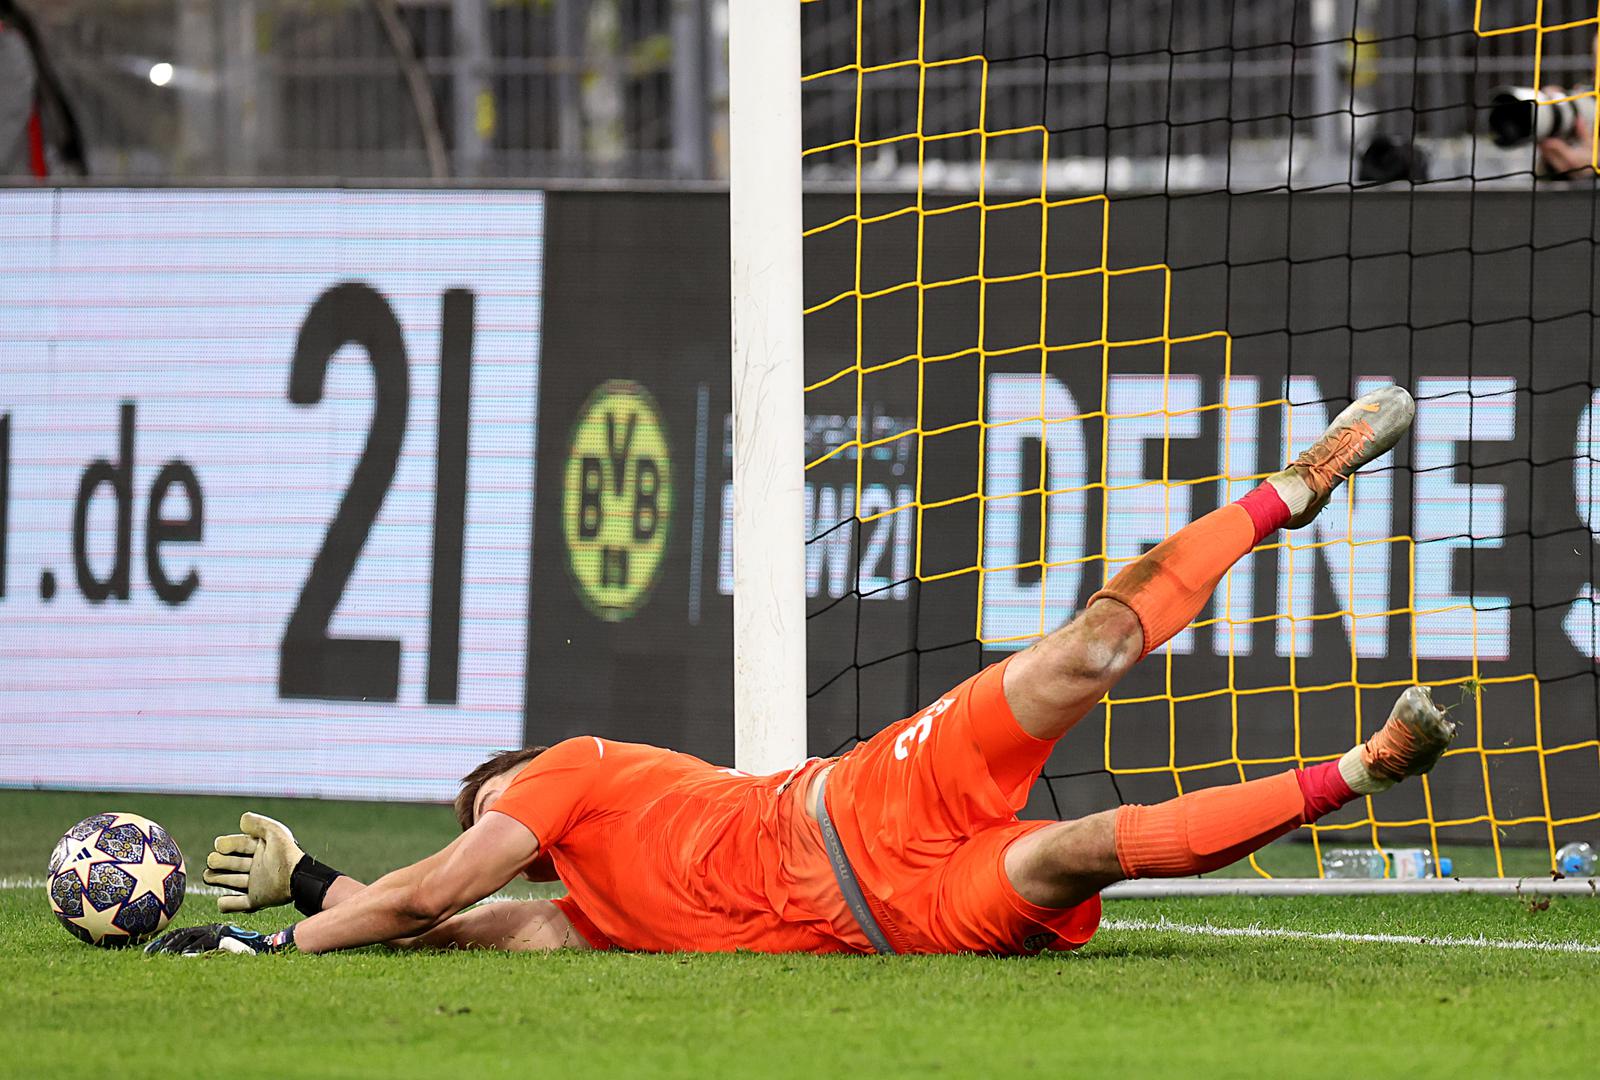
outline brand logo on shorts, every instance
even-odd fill
[[[597,388],[585,402],[574,429],[565,470],[563,525],[571,571],[585,605],[604,621],[619,622],[632,616],[643,606],[658,576],[667,542],[673,495],[669,446],[655,400],[643,386],[628,380],[609,380]]]

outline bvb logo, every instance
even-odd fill
[[[585,604],[599,617],[614,622],[630,618],[643,605],[657,576],[665,549],[672,506],[670,454],[655,401],[644,387],[629,380],[609,380],[596,389],[585,402],[574,430],[565,470],[563,521],[571,570]]]

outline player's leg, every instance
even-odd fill
[[[826,802],[868,897],[887,897],[882,914],[906,935],[925,934],[918,947],[964,947],[946,924],[965,925],[950,913],[963,909],[976,916],[989,892],[979,887],[973,904],[953,903],[963,886],[952,867],[1000,853],[974,843],[1015,821],[1056,740],[1088,711],[1136,660],[1167,641],[1199,613],[1226,570],[1272,530],[1308,524],[1350,473],[1392,447],[1410,425],[1414,405],[1403,388],[1389,387],[1358,399],[1307,452],[1240,501],[1195,521],[1119,573],[1077,619],[1032,648],[981,672],[920,713],[887,728],[840,759],[831,772]],[[1136,811],[1030,829],[1020,838],[1005,837],[1004,866],[989,858],[986,881],[1037,907],[1066,907],[1127,873],[1145,872],[1145,836],[1170,830],[1159,815],[1151,828],[1130,828]],[[1281,781],[1259,814],[1267,823],[1210,852],[1269,840],[1280,822],[1300,823],[1303,799],[1288,810]],[[1246,786],[1253,806],[1264,789]],[[1187,814],[1193,804],[1179,799],[1176,813]],[[1237,826],[1233,807],[1221,815]]]
[[[1332,761],[1230,786],[1202,790],[1151,806],[1128,805],[1080,820],[1051,825],[1018,840],[1006,852],[1005,873],[1018,894],[1031,903],[1050,908],[1071,908],[1114,882],[1128,878],[1189,876],[1216,870],[1250,854],[1299,825],[1309,823],[1362,796],[1381,792],[1405,777],[1428,772],[1444,752],[1457,728],[1435,704],[1427,688],[1413,686],[1403,693],[1383,728],[1366,742]]]
[[[387,943],[394,948],[477,949],[508,951],[592,950],[593,946],[586,940],[556,903],[545,899],[485,903],[458,913],[425,934]]]
[[[1074,620],[1008,662],[1004,677],[1005,698],[1022,730],[1036,739],[1055,740],[1084,716],[1134,663],[1176,635],[1202,611],[1226,571],[1274,530],[1309,525],[1341,483],[1359,468],[1392,448],[1411,424],[1415,403],[1402,387],[1388,386],[1362,396],[1336,417],[1322,437],[1282,471],[1271,476],[1243,498],[1194,521],[1119,572]]]

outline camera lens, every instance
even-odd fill
[[[1513,147],[1527,142],[1532,138],[1535,121],[1535,106],[1533,100],[1510,91],[1501,91],[1492,97],[1488,121],[1495,144],[1502,147]]]

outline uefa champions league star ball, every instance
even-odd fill
[[[51,907],[63,926],[82,941],[101,947],[120,947],[142,942],[163,930],[182,904],[186,886],[186,867],[179,846],[160,825],[134,813],[107,812],[89,816],[69,829],[56,846],[49,860],[47,888]]]

